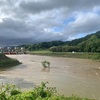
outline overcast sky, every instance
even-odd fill
[[[0,46],[9,45],[16,45],[28,43],[33,43],[46,41],[59,40],[65,41],[70,40],[81,37],[86,35],[100,30],[100,0],[0,0]]]

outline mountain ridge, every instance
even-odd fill
[[[64,41],[58,41],[44,42],[38,43],[36,44],[24,45],[25,49],[29,50],[30,51],[37,50],[41,50],[48,49],[54,52],[70,52],[74,51],[79,52],[100,52],[100,31],[95,32],[97,33],[93,33],[81,38],[72,40],[73,41],[68,41],[62,42]]]
[[[69,41],[64,42],[69,45],[73,45],[73,46],[78,44],[80,42],[85,41],[91,37],[92,35],[96,35],[99,39],[100,37],[100,31],[95,32],[97,33],[93,33],[85,36],[81,38],[76,39]],[[74,41],[75,44],[73,44]]]

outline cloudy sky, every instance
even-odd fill
[[[81,37],[86,35],[100,30],[100,0],[0,0],[0,46],[9,45],[16,45],[28,43],[33,43],[46,41],[59,40],[65,41],[70,40]]]

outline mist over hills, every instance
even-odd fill
[[[7,39],[7,42],[5,38],[1,38],[0,41],[0,45],[1,47],[12,46],[17,46],[25,44],[32,44],[36,42],[31,41],[33,40],[28,38],[20,39],[21,38],[17,39]]]

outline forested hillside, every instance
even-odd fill
[[[62,42],[64,41],[59,41],[45,42],[35,44],[29,45],[24,45],[25,49],[29,50],[30,51],[37,50],[41,50],[48,49],[52,51],[53,52],[73,52],[71,51],[80,52],[100,52],[100,31],[97,32],[89,35],[88,35],[82,38],[77,39],[70,41]]]

